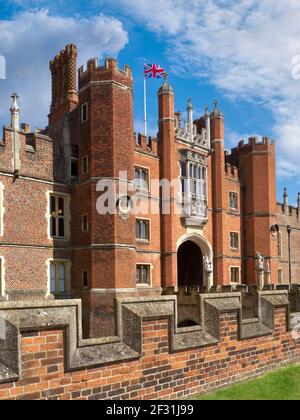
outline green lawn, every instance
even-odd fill
[[[260,378],[232,386],[225,389],[198,397],[197,400],[300,400],[300,365],[296,364],[270,373]]]

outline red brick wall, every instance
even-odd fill
[[[59,330],[35,333],[23,334],[21,344],[22,379],[17,382],[0,385],[0,399],[152,399],[172,399],[187,398],[196,394],[211,390],[261,374],[288,362],[300,359],[300,343],[293,340],[290,332],[286,332],[286,308],[275,309],[274,335],[238,342],[238,326],[236,313],[223,314],[220,319],[221,343],[202,349],[196,349],[169,354],[169,325],[166,319],[144,321],[142,325],[143,355],[140,359],[129,362],[109,365],[93,369],[68,373],[64,372],[63,343],[63,332]]]

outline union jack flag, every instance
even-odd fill
[[[166,73],[165,69],[156,64],[144,64],[144,71],[145,79],[154,78],[163,78]]]

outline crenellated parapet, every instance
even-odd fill
[[[134,133],[134,137],[136,142],[136,149],[135,147],[136,152],[139,152],[151,155],[158,157],[158,139],[152,136],[148,137],[141,133]]]
[[[260,320],[243,322],[241,314],[242,310],[241,297],[240,293],[210,294],[199,295],[198,305],[201,321],[199,326],[178,328],[177,299],[173,296],[154,298],[133,298],[117,300],[117,335],[113,337],[90,339],[86,340],[82,338],[81,316],[81,301],[71,300],[35,302],[0,302],[0,383],[15,382],[15,387],[27,385],[26,381],[30,376],[24,375],[25,364],[21,362],[23,353],[27,348],[28,352],[36,350],[25,346],[34,342],[34,338],[21,340],[24,333],[28,337],[39,337],[38,332],[43,331],[44,337],[52,331],[63,330],[65,335],[64,341],[51,345],[54,350],[58,347],[65,352],[64,366],[60,367],[61,380],[66,372],[76,372],[77,377],[83,374],[87,375],[87,368],[117,369],[125,364],[137,364],[136,368],[132,367],[131,371],[135,371],[145,358],[151,357],[151,369],[157,369],[163,356],[167,357],[169,375],[176,374],[175,359],[185,361],[185,355],[194,355],[190,360],[195,360],[195,364],[211,361],[209,365],[210,369],[201,371],[202,378],[211,377],[212,366],[220,364],[220,353],[225,354],[224,367],[238,360],[240,355],[246,355],[245,349],[251,353],[251,362],[256,355],[252,348],[258,349],[257,355],[263,354],[264,358],[273,357],[273,353],[268,343],[276,347],[278,364],[288,361],[287,353],[281,350],[283,341],[293,349],[290,354],[290,359],[299,357],[299,339],[293,338],[290,329],[289,303],[286,292],[259,292]],[[37,352],[49,350],[46,343],[39,338],[41,346],[36,346]],[[156,346],[148,346],[150,337],[155,337]],[[52,360],[45,359],[42,366],[49,366]],[[32,377],[32,381],[43,382],[43,378]],[[269,370],[274,364],[274,358],[271,364],[267,364]],[[217,355],[212,360],[209,355]],[[84,389],[88,387],[86,378]],[[248,361],[242,357],[243,364]]]
[[[225,174],[231,179],[238,181],[239,179],[239,169],[236,167],[229,164],[226,164],[225,167]]]
[[[244,140],[239,141],[238,147],[232,149],[231,154],[232,156],[239,155],[248,154],[254,152],[261,152],[265,151],[268,152],[275,149],[275,141],[267,137],[262,137],[262,139],[258,139],[258,137],[250,137],[247,143],[246,144]]]
[[[38,177],[42,179],[53,180],[54,149],[54,141],[47,135],[46,135],[44,130],[37,129],[32,133],[28,124],[21,124],[21,128],[18,130],[13,130],[11,126],[4,126],[3,131],[3,138],[0,144],[0,152],[1,158],[0,171],[15,174],[15,169],[13,157],[17,158],[18,164],[18,172],[17,176],[22,176],[22,175]],[[16,157],[16,140],[18,147],[18,152]]]
[[[92,82],[94,83],[99,82],[109,82],[113,81],[132,89],[133,85],[132,69],[126,64],[122,70],[118,66],[118,60],[111,58],[107,58],[103,66],[100,65],[98,59],[95,58],[88,61],[86,71],[83,66],[78,70],[79,78],[79,90],[84,88],[87,85]]]

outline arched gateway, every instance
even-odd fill
[[[212,285],[212,249],[208,241],[202,236],[198,234],[189,234],[191,235],[186,235],[180,239],[177,245],[178,282],[178,287],[198,287],[201,289],[205,288],[208,292]]]

